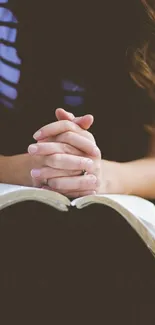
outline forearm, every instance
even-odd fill
[[[102,160],[101,175],[101,186],[100,193],[109,193],[124,194],[135,195],[150,199],[155,199],[155,158],[146,158],[131,162],[121,163],[111,162]]]
[[[39,164],[36,160],[36,158],[32,157],[28,154],[23,154],[21,155],[17,155],[8,157],[4,156],[0,156],[0,182],[2,183],[15,184],[28,186],[32,186],[32,179],[30,173],[31,169],[35,167]]]
[[[152,199],[155,198],[155,158],[145,158],[132,162],[120,163],[102,160],[101,165],[101,182],[100,193],[119,194],[124,194],[137,195],[143,197]],[[28,186],[32,186],[32,179],[30,174],[31,168],[39,168],[40,164],[40,158],[33,157],[28,154],[24,154],[8,157],[0,156],[0,182],[4,183],[8,183]]]

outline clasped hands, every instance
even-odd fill
[[[30,155],[34,156],[34,158],[39,159],[39,168],[31,169],[31,175],[33,182],[33,186],[44,187],[60,193],[72,198],[99,193],[100,189],[101,167],[101,153],[92,134],[88,130],[93,122],[93,117],[90,115],[86,115],[82,117],[75,118],[73,114],[69,113],[62,109],[57,109],[56,112],[57,121],[43,127],[34,134],[34,138],[37,142],[28,147],[28,151]],[[84,175],[82,175],[82,171],[86,171]]]

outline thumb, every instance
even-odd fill
[[[57,119],[60,120],[68,120],[72,121],[75,117],[73,114],[68,112],[61,108],[57,108],[59,109],[56,109],[55,114]]]
[[[92,115],[85,115],[81,117],[76,117],[71,113],[68,112],[63,109],[60,108],[56,110],[56,113],[55,113],[58,120],[68,120],[72,121],[78,125],[82,128],[86,130],[90,128],[90,127],[93,123],[94,119]]]

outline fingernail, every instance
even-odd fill
[[[99,155],[100,151],[98,147],[96,146],[94,146],[92,153],[94,155]]]
[[[91,183],[96,184],[97,180],[97,178],[93,175],[90,176],[91,182]]]
[[[86,163],[89,168],[92,167],[94,162],[92,161],[94,160],[88,159],[87,158]]]
[[[40,176],[41,174],[40,170],[38,169],[32,169],[31,172],[31,176],[35,178]]]
[[[31,154],[33,154],[37,152],[38,148],[36,145],[30,145],[28,148],[28,152]]]
[[[33,136],[34,139],[37,140],[41,137],[41,131],[40,130],[36,132]]]

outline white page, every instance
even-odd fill
[[[88,196],[84,198],[79,198],[72,201],[72,205],[75,206],[75,205],[79,205],[79,209],[82,202],[85,203],[87,202],[90,203],[96,202],[104,204],[104,200],[105,198],[105,205],[112,206],[114,207],[115,202],[130,212],[137,217],[137,218],[148,222],[155,226],[155,208],[154,204],[142,198],[136,196],[124,195],[117,195],[114,194],[110,195],[104,195]],[[108,198],[108,202],[106,202],[107,200]],[[110,203],[111,201],[111,204],[107,204]],[[80,205],[78,204],[81,203]]]
[[[66,206],[70,206],[70,202],[68,198],[60,194],[53,191],[48,191],[48,190],[30,187],[29,187],[7,184],[0,183],[0,209],[2,209],[10,205],[17,203],[31,200],[34,201],[42,202],[42,203],[50,205],[60,210],[64,211],[68,211],[68,207]]]

